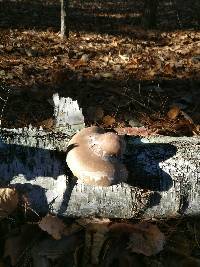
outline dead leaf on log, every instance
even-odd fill
[[[47,214],[46,216],[42,218],[42,219],[38,224],[40,228],[44,231],[48,232],[53,238],[57,240],[61,239],[63,234],[64,234],[66,227],[63,221],[56,216],[50,215],[52,214]]]
[[[7,188],[0,188],[0,219],[1,219],[6,217],[16,209],[18,204],[18,194],[15,189]]]

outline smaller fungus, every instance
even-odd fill
[[[73,175],[77,177],[79,181],[86,184],[102,186],[108,186],[122,182],[126,182],[128,174],[127,170],[125,166],[121,161],[122,155],[125,150],[125,143],[123,138],[112,132],[106,132],[100,127],[92,126],[94,127],[89,127],[82,130],[73,136],[68,145],[68,149],[67,154],[66,161]]]

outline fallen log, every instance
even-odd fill
[[[127,183],[120,184],[109,187],[97,187],[81,184],[76,184],[70,177],[65,161],[65,153],[68,141],[74,132],[66,130],[61,132],[56,131],[48,132],[30,127],[23,129],[1,129],[0,134],[1,138],[0,149],[1,164],[0,165],[0,183],[2,187],[8,184],[17,188],[26,194],[28,198],[32,209],[40,213],[50,212],[68,217],[86,217],[91,216],[113,218],[164,218],[175,217],[183,215],[199,215],[200,211],[200,156],[199,151],[200,145],[200,141],[199,137],[165,137],[161,136],[143,137],[136,137],[130,136],[126,138],[127,148],[124,160],[127,166],[129,173],[129,178]]]

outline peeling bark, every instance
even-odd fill
[[[121,184],[108,187],[97,187],[81,184],[77,184],[69,179],[67,175],[67,167],[65,161],[65,153],[68,141],[74,132],[69,129],[65,129],[65,133],[51,132],[45,132],[31,127],[27,129],[1,129],[0,134],[1,138],[0,149],[1,164],[0,165],[0,179],[1,185],[9,184],[15,186],[27,194],[32,208],[38,212],[48,212],[49,210],[54,213],[69,217],[81,217],[96,216],[114,218],[134,218],[138,217],[143,218],[159,218],[174,217],[182,215],[199,215],[200,211],[200,141],[199,137],[190,138],[184,137],[165,137],[157,136],[145,138],[133,137],[127,137],[127,149],[124,160],[129,171],[129,181],[125,184]]]

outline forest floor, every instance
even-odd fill
[[[141,26],[143,6],[143,1],[130,1],[126,0],[114,1],[72,1],[70,8],[70,38],[61,40],[59,33],[60,17],[60,6],[59,1],[15,1],[0,1],[0,117],[2,127],[16,128],[31,125],[51,130],[53,126],[53,114],[52,97],[54,93],[77,100],[83,112],[87,126],[92,125],[98,125],[106,128],[123,127],[145,127],[148,131],[166,135],[179,136],[188,136],[199,135],[200,131],[200,6],[199,1],[182,0],[160,1],[158,12],[158,22],[157,29],[148,30]],[[127,266],[200,266],[200,238],[199,221],[195,219],[185,219],[178,221],[160,222],[162,226],[170,232],[166,249],[157,256],[150,257],[131,255],[130,257],[137,257],[135,264]],[[111,264],[105,266],[124,266]]]

